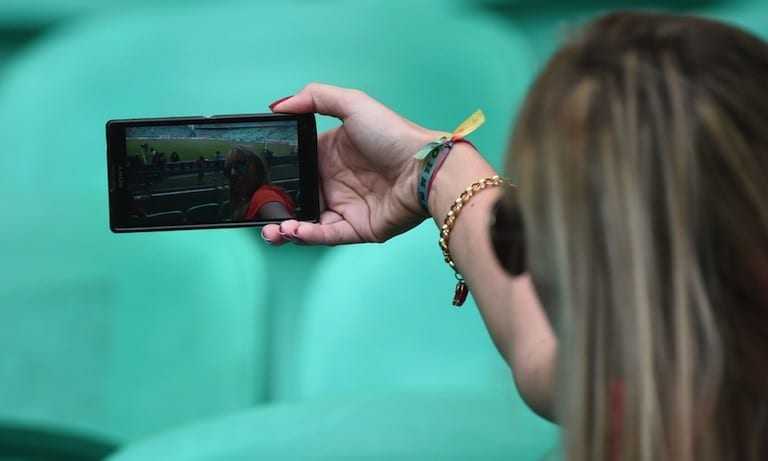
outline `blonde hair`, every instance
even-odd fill
[[[524,105],[510,147],[508,171],[520,179],[519,198],[525,223],[529,269],[542,302],[559,336],[557,419],[564,425],[563,446],[568,460],[768,460],[768,286],[757,277],[758,268],[768,268],[768,45],[737,28],[698,18],[647,13],[615,13],[593,21],[555,55],[537,80]]]

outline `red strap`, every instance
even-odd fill
[[[610,460],[615,461],[619,461],[621,457],[624,410],[625,395],[623,382],[619,380],[613,380],[609,386],[609,428]]]

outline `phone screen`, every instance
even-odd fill
[[[261,116],[228,116],[212,118],[162,119],[135,121],[112,121],[108,125],[109,160],[111,164],[110,193],[111,226],[114,231],[149,230],[258,225],[290,219],[312,220],[317,215],[316,160],[314,116],[310,128],[306,116],[280,115],[269,114]]]

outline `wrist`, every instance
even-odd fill
[[[459,142],[454,145],[439,170],[435,172],[428,198],[428,206],[430,215],[434,218],[439,227],[456,198],[471,184],[479,179],[497,174],[493,168],[471,144],[464,142]]]
[[[403,138],[409,142],[404,151],[408,152],[408,158],[405,164],[405,168],[401,176],[404,180],[399,182],[407,187],[404,193],[406,202],[419,212],[423,219],[429,218],[431,216],[428,211],[423,208],[418,196],[418,185],[422,171],[425,166],[424,161],[418,160],[413,157],[418,151],[428,143],[448,134],[447,133],[427,129],[420,127],[416,127],[409,135]]]

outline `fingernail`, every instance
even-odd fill
[[[270,110],[274,110],[274,107],[280,103],[292,97],[294,95],[291,95],[284,97],[277,100],[268,105]]]
[[[262,239],[268,244],[271,245],[274,243],[266,237],[264,233],[264,231],[262,228],[261,235]]]

